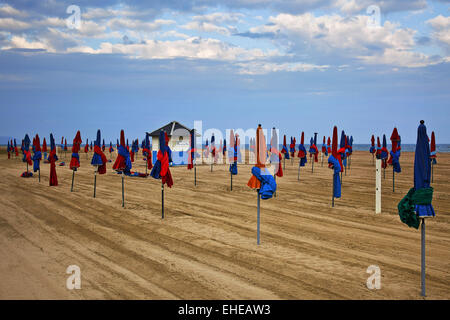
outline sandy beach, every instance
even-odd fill
[[[161,184],[153,178],[125,177],[125,209],[121,202],[121,178],[112,169],[112,163],[108,163],[107,174],[97,177],[97,198],[93,198],[94,170],[84,153],[80,153],[81,167],[75,176],[74,192],[70,192],[72,173],[68,166],[70,158],[59,155],[67,166],[57,168],[59,187],[49,187],[49,164],[41,163],[41,179],[18,177],[27,168],[20,158],[8,160],[3,148],[0,161],[0,299],[420,299],[420,231],[408,227],[400,221],[396,205],[413,185],[413,153],[402,153],[401,162],[403,173],[396,175],[396,192],[392,193],[392,168],[387,169],[382,191],[382,214],[375,215],[375,169],[370,152],[354,152],[352,166],[343,180],[342,199],[336,200],[336,207],[331,209],[332,171],[316,163],[314,175],[309,164],[301,172],[300,183],[297,179],[298,159],[287,161],[283,179],[278,179],[277,197],[261,203],[261,246],[256,246],[256,193],[247,187],[251,165],[239,165],[239,174],[233,178],[233,191],[230,191],[230,178],[227,165],[215,165],[212,173],[208,164],[197,168],[197,188],[193,182],[193,172],[183,167],[171,168],[175,186],[165,191],[165,220],[161,219]],[[438,216],[427,221],[427,299],[450,299],[450,154],[439,154],[434,179],[434,207]],[[66,289],[66,268],[75,264],[81,268],[81,290]],[[379,266],[381,271],[381,290],[369,290],[365,284],[369,275],[366,271],[370,265]],[[133,165],[133,170],[145,172],[144,162],[141,155]]]

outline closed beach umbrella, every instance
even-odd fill
[[[213,170],[213,165],[216,160],[216,153],[215,138],[214,134],[212,134],[211,139],[211,158],[211,173]]]
[[[426,128],[423,119],[419,126],[415,153],[414,170],[414,187],[410,189],[407,195],[402,199],[398,205],[399,214],[401,221],[409,226],[418,229],[420,225],[420,220],[422,221],[421,234],[421,278],[422,296],[426,297],[425,282],[425,222],[426,218],[435,217],[435,212],[432,205],[433,189],[430,185],[431,177],[430,147]]]
[[[23,157],[22,161],[27,163],[27,170],[26,172],[28,176],[28,166],[33,164],[32,163],[31,153],[29,149],[31,141],[28,135],[29,134],[26,134],[23,141]]]
[[[267,153],[267,149],[264,135],[261,125],[258,125],[256,133],[256,165],[252,169],[252,175],[250,179],[247,184],[251,188],[257,191],[257,244],[260,245],[260,199],[266,200],[271,198],[276,190],[276,183],[274,178],[272,175],[265,167]]]
[[[107,161],[106,157],[103,152],[101,146],[101,133],[99,128],[97,132],[97,137],[94,144],[94,154],[91,161],[91,165],[95,166],[94,177],[94,199],[96,196],[96,187],[97,173],[101,174],[105,174],[106,172],[106,165]]]
[[[71,192],[73,191],[74,179],[75,173],[80,166],[79,154],[80,148],[82,141],[80,131],[77,131],[75,138],[73,139],[72,150],[72,154],[70,164],[70,169],[73,171],[72,174]]]
[[[375,146],[375,137],[373,134],[371,138],[371,142],[370,153],[372,154],[373,162],[374,164],[375,159],[375,155],[377,150]]]
[[[283,144],[281,152],[284,156],[283,165],[284,170],[285,168],[285,161],[286,159],[290,159],[286,141],[286,135],[284,135],[283,142]]]
[[[159,140],[159,150],[157,154],[157,160],[151,172],[151,176],[156,179],[161,179],[162,209],[162,219],[164,219],[164,186],[166,183],[168,187],[171,188],[173,184],[173,181],[170,170],[171,154],[171,150],[167,144],[168,140],[167,136],[164,131],[160,131]]]
[[[282,157],[281,152],[277,149],[279,148],[277,132],[275,126],[272,130],[270,145],[270,156],[269,160],[271,164],[274,168],[273,175],[274,175],[274,179],[276,182],[276,177],[283,177],[283,172],[281,163]],[[276,192],[275,190],[274,195],[276,198]]]
[[[384,179],[385,177],[385,170],[387,167],[387,163],[389,152],[387,148],[387,143],[386,136],[384,133],[383,138],[383,144],[381,150],[380,157],[382,161],[382,167],[384,170]]]
[[[390,138],[392,145],[392,149],[390,153],[390,158],[388,162],[388,164],[392,165],[393,167],[393,192],[395,192],[395,173],[401,173],[401,168],[399,158],[400,160],[400,152],[398,149],[398,144],[400,140],[400,136],[399,136],[397,128],[394,128],[393,132]]]
[[[338,130],[336,125],[333,130],[332,151],[330,156],[328,159],[329,168],[333,169],[333,179],[332,202],[332,207],[334,207],[334,198],[341,198],[341,181],[339,177],[339,173],[342,172],[342,163],[340,159],[341,155],[338,151]]]
[[[58,181],[56,171],[56,161],[58,161],[58,158],[56,154],[56,146],[53,134],[50,134],[50,153],[48,157],[48,161],[50,162],[50,174],[49,185],[52,186],[56,186],[58,185]]]
[[[230,191],[232,191],[233,182],[232,177],[233,179],[233,175],[237,175],[238,174],[237,161],[237,142],[238,138],[237,133],[235,137],[233,130],[230,130],[230,136],[229,151],[228,151],[230,166],[229,165],[230,179]]]
[[[9,140],[8,139],[7,147],[8,159],[10,159],[11,155],[11,148]]]
[[[307,161],[307,153],[306,149],[304,145],[304,132],[302,132],[301,137],[300,143],[298,149],[299,147],[298,156],[299,160],[298,175],[298,182],[300,179],[300,169],[306,165]]]
[[[32,159],[33,161],[33,170],[34,172],[38,172],[39,181],[40,183],[40,161],[42,160],[42,156],[40,143],[40,139],[38,134],[36,134],[36,136],[34,139],[34,154]]]
[[[296,147],[295,148],[296,144],[296,140],[295,137],[291,137],[290,150],[291,155],[290,153],[292,160],[295,157]]]
[[[44,153],[44,160],[47,160],[47,144],[46,139],[44,136],[42,148],[42,152]]]
[[[317,162],[318,162],[318,157],[319,151],[317,145],[317,134],[316,132],[314,138],[311,138],[310,143],[310,147],[309,151],[312,163],[312,172],[314,172],[314,163]]]
[[[224,139],[224,142],[222,152],[223,157],[227,156],[226,155],[227,150],[227,146],[226,139]]]
[[[332,151],[331,146],[331,139],[332,138],[328,137],[327,142],[327,149],[328,155],[331,154]]]
[[[434,165],[437,164],[437,160],[436,144],[435,137],[435,133],[433,130],[431,137],[430,151],[431,169],[431,181],[433,184],[434,180]]]
[[[146,164],[146,175],[147,177],[147,172],[153,168],[152,159],[152,157],[150,145],[149,135],[147,132],[144,140],[143,141],[143,155],[145,156]]]
[[[196,149],[195,144],[196,146],[195,135],[195,129],[192,129],[190,132],[190,148],[188,152],[188,162],[187,169],[190,170],[194,168],[194,186],[196,186],[196,160],[195,162]]]
[[[18,157],[19,156],[18,149],[16,141],[16,139],[14,139],[14,148],[15,156]]]
[[[132,165],[129,152],[128,147],[125,143],[125,139],[124,130],[121,130],[120,137],[120,144],[118,148],[118,154],[116,158],[115,162],[113,165],[113,169],[121,173],[122,181],[122,207],[124,207],[124,176],[125,174],[129,175],[132,167]]]

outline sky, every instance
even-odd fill
[[[116,140],[123,128],[128,138],[141,140],[147,131],[152,131],[175,119],[191,128],[196,120],[202,120],[204,129],[256,128],[259,123],[265,128],[277,127],[282,135],[299,137],[304,130],[307,142],[314,132],[330,136],[334,125],[354,137],[356,145],[369,143],[372,134],[389,136],[396,125],[404,143],[415,143],[419,121],[424,119],[429,131],[436,131],[437,143],[450,143],[450,0],[444,0],[289,0],[204,0],[186,1],[174,0],[130,1],[82,0],[0,1],[0,136],[9,136],[21,139],[25,134],[47,136],[52,132],[58,141],[62,135],[70,142],[79,129],[83,139],[94,139],[98,128],[107,142]]]

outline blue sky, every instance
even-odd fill
[[[298,137],[304,130],[308,141],[313,132],[319,132],[319,136],[330,135],[334,125],[355,137],[355,143],[368,143],[371,135],[390,134],[394,126],[398,127],[404,143],[415,143],[418,121],[424,119],[430,131],[435,129],[438,143],[450,143],[450,1],[342,0],[311,0],[305,1],[263,0],[195,1],[155,0],[145,4],[141,1],[0,1],[0,136],[12,136],[20,139],[27,133],[48,136],[52,131],[58,140],[63,135],[71,142],[77,130],[81,130],[83,140],[94,138],[97,128],[101,129],[106,141],[115,141],[123,127],[128,139],[143,138],[145,131],[153,130],[172,120],[177,120],[192,128],[194,120],[203,120],[203,128],[251,128],[260,123],[266,128],[278,127],[281,134]],[[80,7],[79,28],[67,23],[69,4]],[[374,16],[366,10],[371,5],[379,6],[380,25],[373,24]]]

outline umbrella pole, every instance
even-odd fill
[[[274,178],[276,184],[276,175],[274,175]],[[275,198],[276,196],[276,191],[275,189],[274,196]]]
[[[312,173],[314,173],[314,160],[315,160],[313,155],[312,160]]]
[[[393,168],[393,191],[395,194],[395,172]]]
[[[300,166],[301,159],[299,160],[298,173],[298,181],[300,181],[300,174],[301,164]]]
[[[259,189],[257,189],[257,244],[260,245],[260,196]]]
[[[283,166],[284,171],[285,169],[285,163],[286,157],[285,155],[284,159],[283,163],[284,161]]]
[[[27,173],[28,175],[29,168],[28,161],[27,164]]]
[[[122,207],[124,207],[124,173],[122,170]]]
[[[322,151],[321,155],[322,159],[322,162],[321,166],[323,167],[324,161],[324,155]]]
[[[73,192],[74,177],[75,171],[76,170],[73,170],[72,179],[71,188],[71,192]]]
[[[40,169],[39,167],[38,173],[39,183],[41,181],[40,176]]]
[[[233,181],[232,176],[233,176],[231,172],[230,173],[230,180],[231,178],[230,183],[230,188],[231,190],[229,191],[232,191]]]
[[[335,200],[334,195],[335,183],[334,176],[333,177],[332,192],[332,207],[334,207],[334,198]]]
[[[434,183],[434,163],[432,163],[431,167],[431,171],[432,175],[431,173],[432,179],[432,181],[430,182]]]
[[[97,168],[94,172],[94,196],[93,196],[95,199],[96,195],[96,186],[97,174],[98,166]]]
[[[425,264],[425,220],[426,219],[422,218],[421,233],[421,290],[422,288],[421,293],[422,297],[426,297],[426,290],[425,275],[426,271]]]
[[[164,185],[162,182],[161,186],[162,202],[162,219],[164,219]]]
[[[194,186],[196,186],[196,164],[194,164]]]

